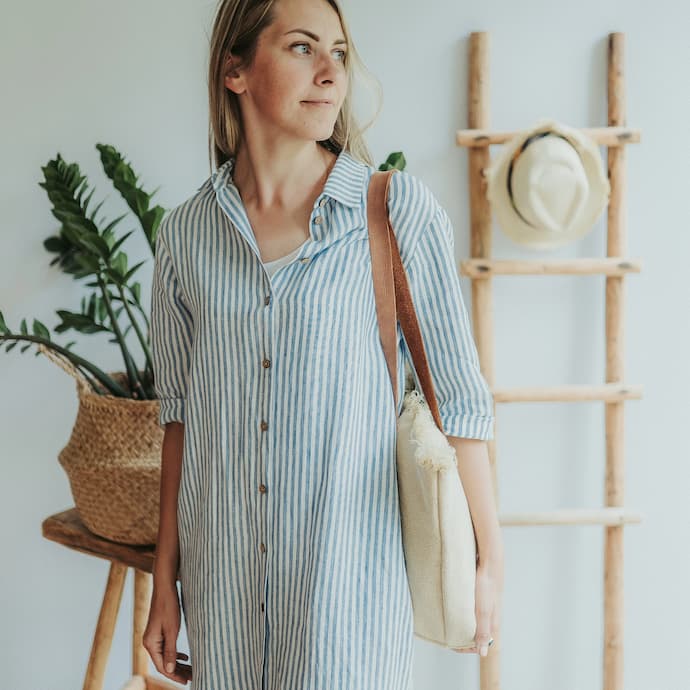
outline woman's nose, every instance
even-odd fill
[[[331,56],[323,56],[319,62],[317,72],[317,80],[322,81],[327,80],[334,81],[338,74],[338,70],[341,68],[336,59]]]

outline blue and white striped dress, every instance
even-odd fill
[[[178,503],[181,594],[193,674],[191,690],[407,690],[412,683],[413,619],[401,537],[395,450],[397,414],[377,326],[366,219],[367,183],[375,169],[342,151],[310,213],[309,237],[292,260],[268,274],[239,194],[231,178],[233,158],[213,173],[194,194],[163,218],[157,238],[151,302],[151,328],[156,392],[160,399],[160,424],[178,420],[185,423],[183,463]],[[391,180],[389,208],[420,323],[446,435],[484,439],[493,438],[493,398],[480,370],[453,254],[453,229],[447,214],[426,185],[408,172],[397,172]],[[398,325],[399,402],[402,406],[406,344]]]

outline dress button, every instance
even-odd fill
[[[316,216],[314,220],[314,223],[317,224],[321,224],[323,221],[323,217],[321,216]]]
[[[300,258],[300,262],[304,264],[308,263],[310,261],[310,257],[305,257],[301,259]]]
[[[267,368],[271,366],[271,362],[270,359],[264,359],[262,363],[264,368]]]
[[[263,613],[264,609],[264,604],[265,603],[261,602],[261,610]]]
[[[265,553],[266,549],[266,547],[264,543],[262,542],[260,545],[260,549],[262,553]]]
[[[327,202],[327,197],[326,199],[325,197],[320,200],[319,205],[321,207],[325,206]]]
[[[261,430],[266,431],[268,428],[268,424],[266,421],[262,420],[261,423]]]
[[[261,493],[265,493],[267,492],[267,488],[263,483],[259,485],[259,490]]]
[[[265,305],[269,305],[271,299],[270,295],[267,295],[265,298]]]

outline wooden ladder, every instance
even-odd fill
[[[608,35],[608,127],[580,130],[607,148],[610,194],[607,219],[607,256],[603,258],[552,260],[491,260],[492,218],[484,173],[490,162],[489,145],[506,143],[519,132],[489,131],[489,40],[487,32],[475,32],[469,36],[468,129],[457,131],[456,145],[468,147],[471,239],[470,259],[460,263],[461,274],[470,277],[472,288],[472,323],[482,371],[493,392],[495,403],[603,401],[605,405],[606,445],[606,506],[599,509],[499,514],[501,526],[580,525],[601,525],[605,526],[603,678],[603,690],[623,690],[623,527],[629,523],[640,523],[641,516],[624,508],[624,401],[642,398],[642,388],[624,383],[624,277],[628,273],[641,271],[640,262],[626,257],[627,243],[624,202],[625,182],[625,144],[640,142],[640,132],[626,127],[623,61],[624,53],[624,34],[617,32]],[[505,389],[494,387],[493,277],[497,275],[595,275],[606,275],[606,383],[602,385],[583,385]],[[480,690],[500,690],[499,670],[501,641],[497,638],[488,657],[480,657]],[[497,506],[495,438],[489,442],[489,454]]]

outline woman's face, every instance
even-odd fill
[[[255,131],[258,126],[267,138],[290,138],[315,141],[328,139],[332,134],[337,117],[347,92],[348,81],[345,63],[347,47],[338,14],[325,0],[277,0],[274,6],[275,20],[259,37],[255,61],[251,68],[226,72],[225,85],[239,95],[245,126]],[[313,104],[318,100],[331,101],[327,104]]]

